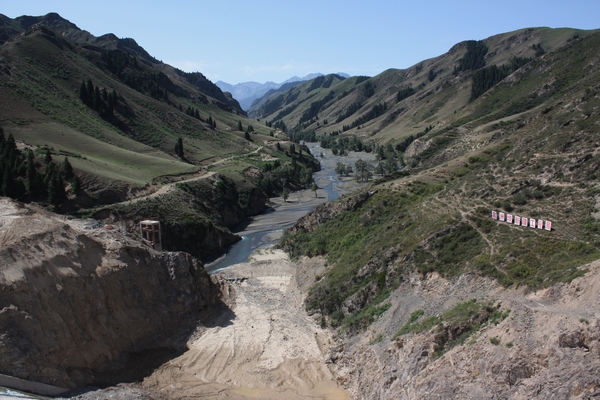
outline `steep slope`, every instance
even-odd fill
[[[225,95],[200,73],[185,73],[162,63],[152,57],[132,39],[119,39],[111,34],[96,38],[55,14],[42,17],[22,17],[12,20],[3,17],[3,35],[8,39],[2,46],[0,85],[2,104],[0,118],[5,131],[14,135],[16,139],[34,147],[47,146],[55,153],[73,154],[76,168],[96,176],[142,185],[158,176],[191,172],[198,168],[175,157],[173,150],[178,137],[184,137],[185,161],[196,164],[213,157],[222,157],[242,151],[248,144],[240,133],[233,132],[239,119],[248,124],[238,103]],[[87,104],[82,91],[82,82],[91,87]],[[100,91],[100,101],[94,90]]]
[[[116,227],[105,228],[74,221],[65,222],[53,214],[36,210],[2,198],[0,202],[0,224],[3,228],[0,232],[0,332],[0,373],[67,388],[92,384],[106,384],[138,379],[160,364],[165,357],[173,356],[184,349],[187,338],[194,330],[201,310],[218,302],[219,290],[214,287],[204,269],[187,253],[160,253],[146,247]]]
[[[290,132],[314,132],[318,135],[327,134],[341,134],[352,135],[375,144],[391,143],[395,146],[411,135],[416,135],[427,129],[433,128],[442,129],[455,120],[455,111],[459,112],[470,103],[472,92],[473,71],[484,67],[510,65],[513,59],[522,62],[552,51],[576,38],[585,36],[594,32],[571,29],[532,28],[498,35],[479,42],[469,41],[456,44],[445,54],[419,63],[405,70],[391,69],[369,79],[359,76],[352,86],[350,81],[335,83],[317,94],[307,91],[299,93],[293,89],[284,94],[262,99],[263,106],[252,107],[249,111],[250,115],[267,119],[274,124],[281,120]],[[314,118],[301,118],[307,111]],[[327,99],[322,105],[317,102]]]
[[[331,357],[352,393],[361,398],[424,398],[436,393],[451,397],[496,398],[500,397],[581,398],[600,389],[596,381],[569,377],[597,373],[598,352],[594,350],[580,363],[585,348],[596,349],[599,308],[595,300],[600,253],[599,190],[598,175],[600,135],[599,119],[600,99],[600,34],[573,39],[514,70],[474,100],[469,101],[473,73],[455,75],[456,86],[427,94],[417,92],[403,100],[409,115],[397,121],[411,121],[421,130],[407,141],[395,142],[404,153],[385,150],[383,160],[403,158],[407,165],[403,171],[387,171],[366,191],[317,208],[286,233],[281,244],[295,256],[324,256],[325,273],[317,277],[305,304],[323,324],[334,326],[347,344]],[[492,219],[492,211],[553,223],[550,231]],[[446,90],[450,90],[459,107],[444,105],[434,107]],[[391,141],[399,139],[385,128],[372,137]],[[446,118],[429,130],[418,124],[431,124],[443,114]],[[465,51],[455,55],[458,65],[465,63]],[[426,105],[436,110],[425,120]],[[397,71],[389,71],[377,78],[396,75]],[[473,308],[464,302],[476,298]],[[564,382],[564,392],[556,392]],[[360,131],[369,129],[370,121]]]
[[[263,211],[266,197],[282,191],[283,181],[290,189],[310,185],[312,172],[320,167],[308,151],[297,153],[291,148],[286,135],[247,117],[235,99],[223,92],[200,72],[187,73],[156,60],[132,39],[120,39],[112,34],[95,37],[54,13],[39,17],[0,18],[2,40],[0,58],[0,167],[0,194],[25,202],[37,201],[58,212],[79,213],[100,218],[129,219],[127,226],[134,230],[137,221],[151,217],[162,218],[170,237],[165,249],[187,251],[197,256],[208,256],[239,239],[229,231],[247,217]],[[187,180],[186,186],[161,197],[146,197],[173,180]],[[147,200],[101,209],[94,208],[133,199],[138,196]],[[208,185],[203,184],[204,178],[215,175]]]

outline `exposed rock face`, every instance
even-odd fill
[[[76,222],[62,220],[53,214],[36,212],[2,197],[0,204],[0,373],[65,387],[81,386],[97,381],[100,375],[123,367],[128,354],[164,347],[173,348],[179,345],[174,338],[188,316],[215,302],[217,293],[203,267],[187,253],[160,253],[142,246],[135,240],[115,230],[101,229],[86,230]]]
[[[405,157],[408,158],[413,158],[429,148],[432,142],[428,141],[424,141],[419,139],[415,139],[408,147],[405,152]]]
[[[338,216],[347,211],[355,210],[361,206],[375,192],[365,192],[367,191],[343,198],[335,202],[324,203],[317,206],[314,210],[298,220],[289,230],[293,233],[295,233],[300,230],[303,230],[310,233],[320,225]]]
[[[600,261],[589,265],[590,272],[568,284],[558,284],[551,288],[528,294],[522,289],[504,289],[489,279],[479,277],[475,274],[466,274],[453,280],[447,280],[434,273],[423,278],[416,275],[404,282],[388,299],[393,305],[368,331],[347,340],[343,345],[333,348],[330,354],[330,363],[340,382],[354,399],[419,399],[423,398],[462,399],[588,399],[597,397],[600,392],[600,306],[597,299],[600,289]],[[470,298],[477,298],[501,304],[503,311],[510,310],[509,316],[496,325],[487,325],[467,338],[465,342],[438,354],[439,342],[461,334],[460,327],[439,326],[421,333],[403,335],[392,341],[393,335],[407,320],[411,312],[420,309],[426,311],[424,316],[437,315]]]

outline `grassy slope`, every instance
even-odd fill
[[[99,176],[123,181],[140,186],[159,176],[194,172],[198,167],[180,161],[172,154],[177,137],[183,136],[186,158],[196,165],[207,159],[222,158],[251,150],[256,146],[243,139],[243,132],[232,131],[240,119],[246,127],[250,122],[263,136],[255,135],[258,140],[265,139],[269,131],[267,127],[230,112],[226,112],[209,102],[205,104],[193,99],[199,93],[187,82],[185,88],[193,97],[189,98],[170,95],[172,103],[198,108],[203,119],[211,117],[217,120],[217,129],[212,129],[204,123],[190,117],[163,101],[158,101],[132,89],[110,73],[99,68],[99,53],[65,41],[57,41],[40,30],[35,30],[3,45],[4,55],[0,62],[5,71],[0,76],[0,122],[7,133],[12,133],[17,140],[35,146],[49,145],[55,154],[63,153],[77,155],[73,165],[78,169]],[[79,84],[89,78],[96,85],[116,90],[128,113],[117,114],[119,125],[101,119],[96,112],[84,105],[79,99]]]
[[[305,93],[305,89],[312,83],[307,82],[292,90],[300,90],[302,93],[292,105],[300,103],[294,113],[282,119],[289,128],[293,128],[302,112],[308,108],[311,102],[332,90],[338,95],[347,90],[352,91],[319,113],[319,125],[315,122],[304,130],[315,130],[317,134],[341,131],[343,125],[349,125],[359,117],[367,112],[376,104],[386,102],[389,108],[385,114],[362,125],[360,129],[354,128],[345,133],[349,135],[355,135],[379,143],[389,142],[396,144],[409,135],[421,132],[428,126],[443,128],[455,119],[455,112],[459,112],[469,104],[471,85],[470,73],[454,74],[454,68],[467,51],[464,43],[459,43],[442,56],[423,61],[405,70],[391,69],[353,87],[352,83],[354,78],[332,85],[329,89],[322,89],[319,97],[307,99],[312,93]],[[494,36],[484,41],[489,48],[486,58],[486,65],[507,63],[512,57],[535,57],[534,44],[541,44],[547,53],[569,42],[576,35],[584,37],[594,32],[567,28],[563,29],[535,28],[521,30]],[[351,104],[359,102],[364,105],[361,109],[339,123],[334,122]],[[398,89],[409,86],[416,90],[417,94],[399,102],[395,101]],[[370,83],[376,88],[373,96],[366,98],[361,88]],[[250,114],[257,111],[269,99],[264,99],[250,110]],[[272,119],[278,114],[278,110],[262,117]],[[430,70],[434,71],[436,75],[432,81],[428,80]],[[326,126],[322,125],[324,120],[330,123]]]

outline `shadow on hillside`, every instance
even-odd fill
[[[180,322],[180,326],[173,335],[167,335],[160,340],[161,345],[150,348],[146,348],[121,355],[120,359],[110,363],[103,370],[94,372],[95,381],[88,386],[79,388],[60,396],[69,397],[75,396],[124,383],[142,382],[144,378],[149,376],[162,365],[180,356],[188,350],[187,344],[202,336],[205,328],[224,327],[231,325],[236,316],[232,309],[219,298],[214,305],[210,305],[197,313],[193,313]],[[148,341],[157,342],[152,338],[147,338]],[[140,343],[134,343],[131,347],[136,347]],[[166,327],[163,331],[170,331]]]

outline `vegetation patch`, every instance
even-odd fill
[[[419,333],[428,331],[435,327],[436,356],[439,356],[449,349],[458,344],[464,343],[466,339],[474,333],[480,330],[484,326],[490,324],[498,324],[509,315],[510,310],[502,311],[499,304],[495,306],[492,302],[481,302],[474,299],[460,303],[445,312],[439,316],[432,316],[419,320],[424,314],[423,310],[414,311],[410,316],[407,322],[390,340],[394,340],[400,336],[411,333]]]

